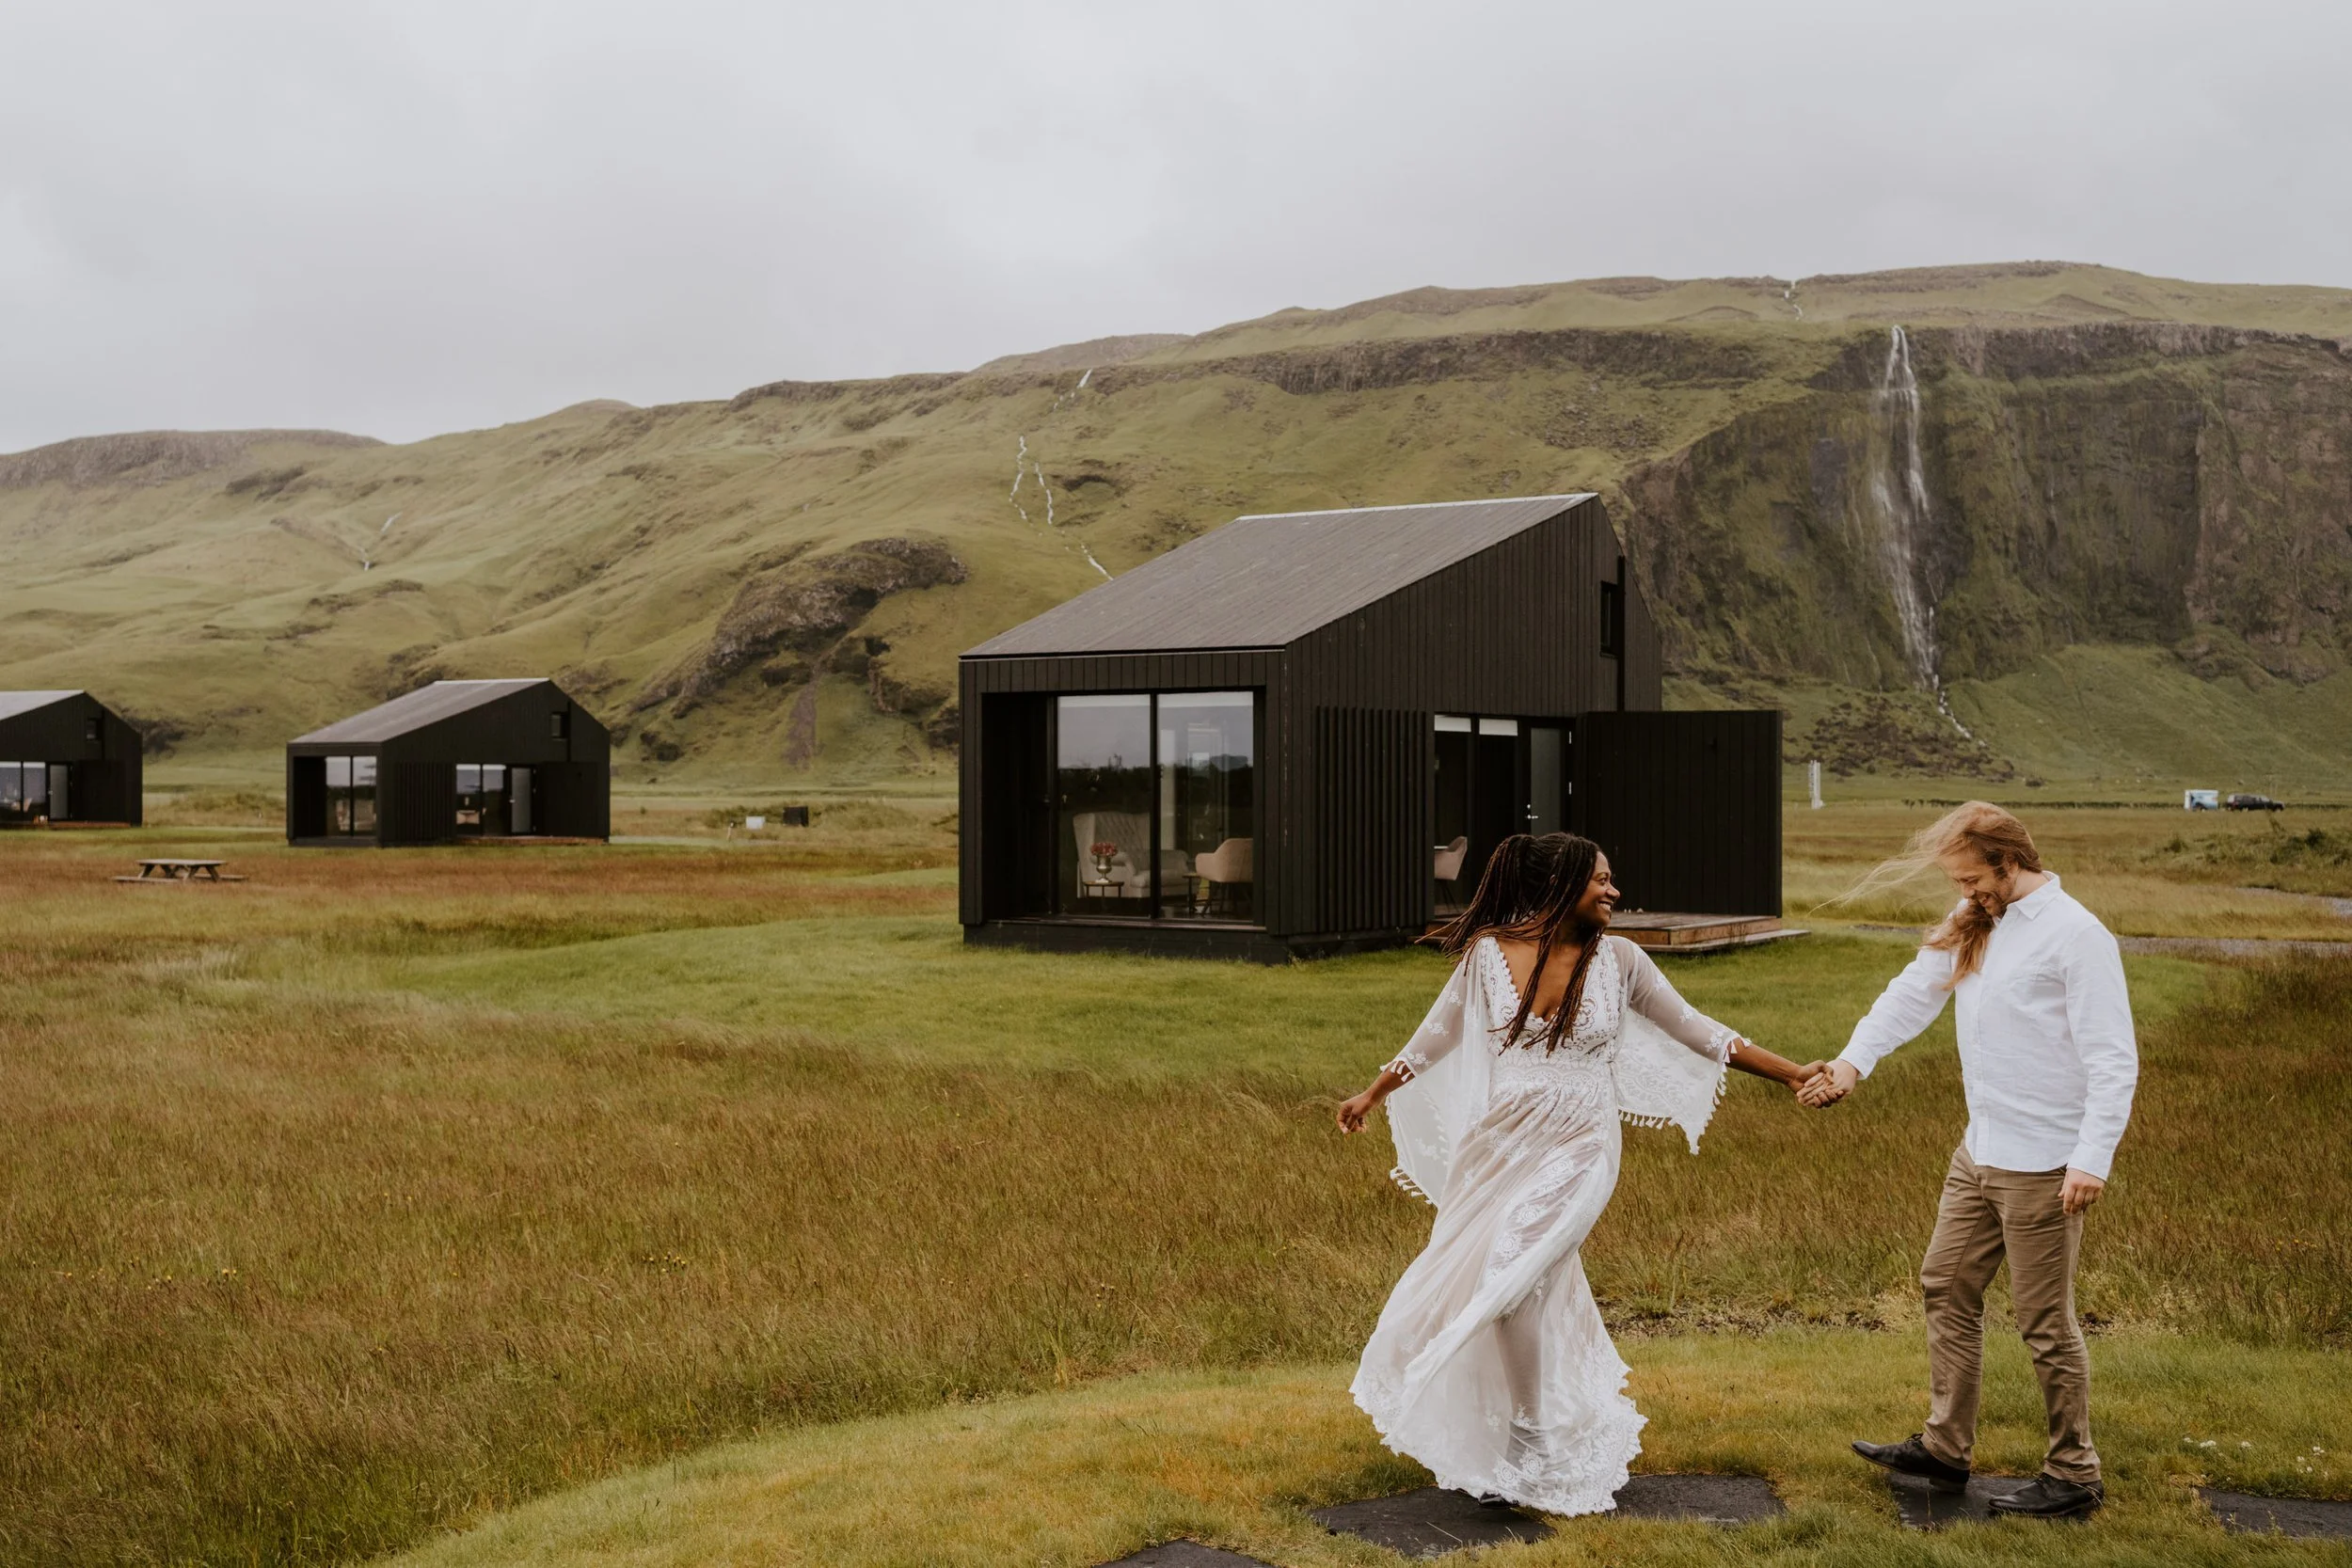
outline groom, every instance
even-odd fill
[[[2105,1493],[2089,1423],[2089,1365],[2072,1291],[2085,1212],[2100,1196],[2130,1113],[2137,1065],[2134,1028],[2116,939],[2043,868],[2026,826],[2001,807],[1972,801],[1939,820],[1864,886],[1937,864],[1963,897],[1855,1028],[1847,1048],[1805,1091],[1807,1101],[1824,1107],[1845,1097],[1887,1054],[1923,1031],[1953,995],[1968,1126],[1948,1164],[1932,1237],[1922,1263],[1931,1400],[1925,1430],[1898,1444],[1853,1443],[1863,1459],[1950,1491],[1967,1486],[1979,1409],[1984,1291],[2006,1258],[2018,1328],[2030,1351],[2047,1413],[2047,1454],[2037,1481],[1990,1504],[2000,1513],[2056,1518],[2086,1515],[2100,1507]]]

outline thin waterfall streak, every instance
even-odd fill
[[[1907,655],[1919,686],[1932,697],[1940,712],[1963,737],[1976,738],[1952,711],[1941,679],[1934,604],[1926,588],[1920,557],[1932,515],[1920,439],[1922,402],[1904,327],[1892,326],[1881,383],[1873,400],[1877,426],[1868,467],[1868,491],[1879,526],[1880,551]],[[1899,460],[1900,478],[1892,471]]]
[[[1019,498],[1024,483],[1033,478],[1037,488],[1044,497],[1045,514],[1042,526],[1050,538],[1058,529],[1053,492],[1040,460],[1029,451],[1025,436],[1018,437],[1015,474],[1008,498],[1025,525],[1039,526]],[[1104,580],[1111,580],[1112,575],[1082,540],[1065,540],[1064,547],[1075,549]]]

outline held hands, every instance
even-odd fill
[[[1797,1097],[1805,1105],[1818,1109],[1826,1109],[1851,1094],[1861,1077],[1856,1068],[1842,1060],[1811,1063],[1804,1082],[1796,1086]]]

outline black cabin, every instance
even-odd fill
[[[76,690],[0,691],[0,825],[43,822],[86,822],[137,826],[143,822],[142,739],[128,722],[84,691]]]
[[[607,839],[610,833],[610,737],[606,728],[548,679],[440,681],[295,739],[287,748],[288,843],[316,847],[420,845],[479,838],[548,837]]]
[[[1242,517],[976,647],[961,657],[961,914],[968,942],[1280,958],[1407,942],[1468,897],[1493,845],[1511,832],[1576,831],[1597,839],[1610,855],[1629,910],[1775,917],[1781,912],[1780,718],[1776,712],[1661,712],[1659,636],[1597,498],[1569,495]]]

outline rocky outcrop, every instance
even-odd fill
[[[2010,331],[1955,329],[1915,333],[1922,464],[1931,502],[1913,565],[1931,602],[1944,678],[1996,677],[2060,646],[2081,642],[2157,643],[2220,669],[2309,680],[2342,667],[2352,649],[2341,628],[2352,590],[2352,358],[2334,341],[2224,328],[2117,324]],[[1913,683],[1883,553],[1875,547],[1871,474],[1888,436],[1878,385],[1886,339],[1864,334],[1803,397],[1746,415],[1625,478],[1620,516],[1635,568],[1657,608],[1671,667],[1685,673],[1744,673],[1889,689]]]
[[[898,593],[963,582],[965,565],[938,540],[894,537],[864,541],[820,557],[792,554],[744,582],[706,645],[691,661],[648,688],[635,705],[642,708],[670,700],[680,716],[745,672],[760,666],[769,685],[800,686],[831,668],[849,643],[850,635],[883,598]],[[849,652],[861,673],[873,653],[861,642]]]

